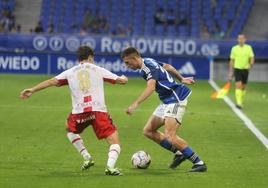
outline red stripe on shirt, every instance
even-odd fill
[[[92,107],[90,106],[91,107],[87,107],[83,109],[83,112],[91,112],[92,111]]]
[[[66,79],[58,79],[58,85],[57,86],[69,85],[68,84],[68,80]]]
[[[84,102],[88,102],[92,101],[92,99],[91,95],[89,96],[85,96],[84,98]]]
[[[110,84],[115,84],[116,82],[116,80],[112,79],[104,78],[102,79],[106,82],[112,83]]]

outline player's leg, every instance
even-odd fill
[[[105,170],[105,174],[108,175],[113,175],[118,176],[123,175],[118,168],[115,168],[115,164],[116,164],[118,158],[121,151],[120,143],[118,133],[117,131],[114,131],[114,133],[107,137],[106,140],[110,147],[109,148],[107,164],[107,169]]]
[[[121,151],[121,149],[119,137],[118,132],[115,125],[113,124],[112,120],[108,114],[104,112],[94,112],[95,116],[95,119],[92,124],[94,129],[95,133],[99,139],[105,138],[107,142],[109,145],[108,158],[107,163],[107,167],[104,174],[108,175],[117,176],[122,175],[122,174],[119,169],[115,167],[118,158]]]
[[[164,112],[165,120],[165,137],[177,148],[183,153],[184,157],[190,160],[194,165],[191,170],[192,171],[206,171],[206,166],[204,163],[195,153],[188,145],[186,141],[175,134],[177,134],[177,130],[181,125],[182,119],[184,115],[186,109],[187,103],[187,99],[178,103],[167,105]],[[175,168],[183,161],[174,161],[172,166],[171,167],[171,168]]]
[[[173,169],[180,165],[185,159],[185,158],[180,151],[165,138],[163,133],[157,130],[164,125],[164,110],[165,106],[164,104],[160,104],[156,109],[151,117],[150,117],[143,130],[143,134],[148,138],[159,144],[162,147],[174,153],[175,154],[171,163],[169,166],[169,167]]]
[[[118,132],[116,131],[114,131],[114,133],[107,137],[106,140],[109,145],[109,150],[108,154],[107,167],[110,168],[115,168],[115,165],[121,151],[121,149],[119,139]]]
[[[236,103],[236,107],[240,109],[242,109],[243,97],[243,88],[242,79],[243,75],[242,70],[238,69],[236,69],[234,70],[235,78],[235,83],[236,87],[235,91]]]
[[[248,80],[248,76],[249,72],[248,70],[243,70],[242,81],[241,80],[242,84],[241,86],[242,92],[242,96],[241,101],[242,99],[242,105],[243,105],[246,93],[246,88]]]
[[[74,114],[70,114],[69,116],[66,124],[67,128],[66,127],[67,132],[67,136],[69,140],[76,149],[81,155],[83,157],[84,161],[81,168],[82,168],[82,170],[88,169],[90,167],[94,165],[94,161],[93,161],[91,156],[88,151],[84,145],[84,143],[80,135],[81,132],[88,126],[86,121],[84,124],[79,124],[78,125],[77,120],[81,122],[81,121],[83,118],[83,116],[82,115]]]
[[[158,131],[159,128],[164,125],[164,105],[162,104],[160,104],[156,109],[147,122],[143,129],[143,135],[152,140],[164,148],[176,154],[181,154],[179,150],[172,145],[167,139],[165,139],[164,135],[162,132]]]
[[[205,164],[194,151],[190,148],[185,140],[181,138],[176,135],[177,129],[180,125],[177,120],[173,117],[165,117],[165,136],[172,144],[173,145],[180,149],[184,156],[194,164],[191,170],[188,171],[191,172],[203,172],[207,170],[207,168]]]
[[[165,139],[164,138],[164,134],[157,130],[164,125],[164,120],[160,117],[153,115],[151,115],[149,119],[143,129],[143,135],[157,143],[160,144],[161,140]]]

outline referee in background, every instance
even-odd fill
[[[254,53],[251,46],[245,43],[246,42],[246,38],[244,34],[239,34],[237,40],[238,44],[232,47],[230,56],[229,73],[229,80],[232,80],[233,75],[235,78],[236,87],[235,92],[236,102],[236,106],[238,109],[242,109],[243,105],[243,101],[246,93],[246,86],[248,81],[248,77],[249,71],[252,66],[254,63]]]

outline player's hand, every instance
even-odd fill
[[[126,112],[128,115],[132,115],[133,111],[137,108],[138,105],[136,103],[132,103],[134,104],[130,105],[126,111]]]
[[[124,75],[122,75],[120,76],[123,82],[122,84],[126,84],[128,82],[128,78]]]
[[[182,79],[181,82],[181,83],[190,85],[195,83],[195,82],[193,78],[194,77],[186,77]]]
[[[250,63],[249,66],[249,70],[252,68],[253,64],[254,63]]]
[[[30,97],[33,93],[33,90],[31,89],[27,89],[23,90],[20,94],[20,98],[22,99],[26,99]]]
[[[231,82],[233,77],[233,73],[229,73],[228,77],[228,81]]]
[[[126,84],[128,82],[128,78],[126,76],[122,75],[118,77],[116,81],[116,83],[121,84]]]

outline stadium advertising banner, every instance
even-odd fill
[[[116,55],[120,53],[122,49],[128,46],[134,46],[140,49],[140,52],[144,55],[163,56],[213,56],[217,57],[228,58],[230,53],[231,48],[236,42],[235,40],[231,41],[209,40],[202,40],[184,39],[168,37],[123,37],[101,36],[90,36],[92,35],[85,36],[61,34],[51,35],[39,35],[31,34],[27,35],[15,34],[0,34],[0,50],[10,50],[23,49],[24,51],[39,52],[62,53],[74,53],[78,47],[83,44],[87,44],[95,49],[96,54],[105,55]],[[268,58],[268,41],[248,41],[253,47],[256,56],[260,58]]]
[[[61,72],[70,68],[78,63],[75,54],[48,54],[26,53],[6,53],[4,54],[0,54],[0,73],[14,73],[37,74],[42,74],[55,75]],[[185,76],[193,76],[197,79],[209,79],[209,59],[202,57],[176,57],[160,56],[156,56],[155,59],[163,62],[171,64]],[[133,71],[127,68],[118,55],[97,55],[95,59],[95,64],[105,68],[110,71],[119,75],[123,74],[127,76],[138,76],[139,73],[137,71]]]
[[[48,74],[47,55],[42,54],[38,54],[22,53],[24,54],[18,53],[1,53],[0,56],[0,72],[3,73],[16,73],[35,74]]]

